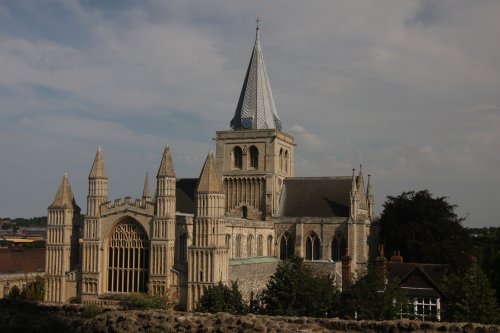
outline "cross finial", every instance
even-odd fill
[[[258,15],[256,18],[256,29],[259,30],[259,24],[261,20],[260,19]]]

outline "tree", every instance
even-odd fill
[[[330,276],[314,276],[310,270],[304,264],[302,259],[296,256],[285,262],[278,267],[275,273],[268,282],[266,288],[263,292],[261,297],[262,305],[262,312],[273,315],[306,316],[321,317],[333,316],[338,309],[339,293]]]
[[[463,218],[458,217],[454,210],[456,206],[447,202],[447,197],[433,197],[429,191],[424,190],[419,192],[409,191],[395,197],[389,196],[383,206],[384,208],[380,218],[381,232],[381,239],[384,244],[388,254],[396,250],[400,250],[406,261],[442,264],[448,264],[454,269],[463,271],[469,266],[472,248],[468,232],[462,225]]]
[[[374,269],[369,269],[367,274],[352,285],[349,290],[342,294],[342,307],[343,311],[342,316],[348,319],[356,318],[362,320],[389,320],[397,318],[399,307],[407,303],[406,297],[401,291],[397,281],[391,281],[385,284],[385,277]]]
[[[203,312],[209,312],[213,313],[220,312],[227,312],[235,314],[242,314],[246,312],[246,308],[242,298],[242,296],[238,288],[237,282],[233,281],[231,285],[231,288],[220,282],[216,285],[209,286],[200,299],[196,309],[196,311]]]
[[[44,300],[45,288],[45,280],[42,276],[37,276],[34,281],[31,282],[26,285],[23,289],[20,295],[21,298],[26,300],[37,301],[42,301]]]
[[[449,321],[461,321],[476,322],[488,324],[493,323],[500,323],[499,310],[496,303],[495,292],[491,287],[487,277],[477,264],[472,264],[464,274],[457,274],[453,273],[446,277],[444,281],[444,286],[446,297],[446,306],[444,313],[444,317]]]

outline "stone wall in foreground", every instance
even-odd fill
[[[500,333],[500,326],[465,323],[447,323],[400,320],[390,321],[351,321],[347,320],[297,317],[277,317],[252,315],[238,316],[225,313],[207,314],[151,310],[147,311],[124,311],[108,308],[102,313],[92,318],[86,318],[82,317],[83,307],[76,305],[67,305],[61,306],[31,303],[14,303],[6,301],[0,301],[0,332],[146,332],[260,332],[385,332],[389,333],[414,332],[493,333]]]

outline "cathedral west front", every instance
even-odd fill
[[[112,304],[130,293],[147,293],[160,296],[168,294],[180,309],[193,310],[207,286],[236,280],[245,298],[263,289],[279,263],[298,253],[315,272],[331,275],[339,284],[345,274],[365,269],[370,258],[376,235],[373,222],[374,199],[369,176],[366,183],[361,169],[345,176],[323,177],[295,177],[294,172],[294,138],[283,131],[281,119],[278,115],[272,95],[257,28],[256,39],[237,106],[229,130],[217,131],[215,152],[209,152],[198,178],[177,178],[169,146],[165,147],[157,173],[154,191],[150,190],[149,176],[146,177],[142,198],[134,199],[130,197],[112,200],[108,195],[108,177],[103,150],[98,149],[88,177],[87,211],[82,225],[79,219],[80,209],[75,202],[67,174],[62,180],[53,202],[48,209],[46,260],[46,302],[77,302],[88,304]],[[342,267],[341,258],[348,256],[350,265]]]

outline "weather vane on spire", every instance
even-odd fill
[[[256,29],[259,30],[259,22],[261,21],[258,15],[256,18]]]

